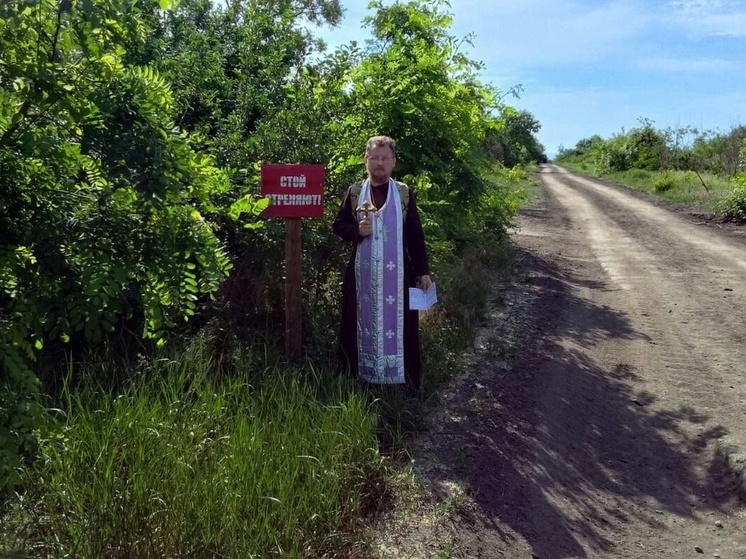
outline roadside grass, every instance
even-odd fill
[[[726,178],[706,173],[698,174],[692,171],[669,171],[656,172],[641,170],[629,170],[603,175],[606,179],[626,185],[635,189],[658,195],[668,200],[711,213],[717,213],[722,202],[730,193],[733,188],[733,183]]]
[[[521,197],[519,203],[519,207],[531,206],[535,204],[540,200],[541,192],[540,167],[536,163],[526,168],[526,176],[521,182],[520,190],[519,192]]]
[[[18,495],[4,521],[0,554],[19,549],[39,557],[119,557],[132,559],[172,557],[311,558],[332,557],[342,549],[361,546],[359,522],[384,494],[384,463],[376,441],[377,420],[368,397],[339,376],[279,366],[268,366],[249,354],[240,355],[236,364],[242,374],[236,378],[215,378],[211,358],[194,347],[175,359],[160,359],[115,393],[97,384],[97,371],[85,370],[81,386],[64,388],[61,408],[41,441],[40,457],[34,468],[25,471],[26,491]]]
[[[651,171],[639,169],[631,169],[626,171],[610,172],[601,172],[592,165],[585,162],[568,159],[557,163],[571,170],[598,177],[640,191],[646,192],[689,207],[695,210],[716,214],[720,213],[723,201],[731,194],[734,188],[734,183],[727,178],[708,173],[702,173],[698,174],[693,171]]]
[[[457,256],[444,258],[438,262],[433,277],[438,286],[439,303],[430,310],[420,314],[420,327],[423,352],[423,391],[425,399],[435,396],[440,388],[463,372],[463,353],[473,342],[475,328],[483,317],[496,282],[508,277],[517,270],[511,243],[506,231],[513,226],[520,207],[533,199],[540,184],[533,175],[537,170],[536,164],[526,168],[519,166],[510,169],[495,167],[486,176],[491,189],[483,198],[479,209],[464,208],[464,219],[471,224],[468,237],[463,240]]]
[[[534,166],[527,170],[517,166],[511,169],[497,168],[487,178],[494,185],[490,194],[484,197],[484,207],[474,216],[470,236],[456,257],[441,262],[436,271],[435,280],[438,285],[439,304],[419,316],[423,350],[424,392],[426,397],[437,393],[440,387],[463,373],[463,352],[473,343],[475,330],[485,313],[496,282],[511,276],[516,270],[513,249],[506,230],[512,226],[521,206],[532,201],[538,190],[538,181],[530,175],[538,169]]]

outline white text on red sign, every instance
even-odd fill
[[[271,193],[266,196],[269,196],[272,204],[277,205],[320,205],[322,202],[322,196],[315,194],[279,194]]]
[[[323,217],[324,207],[324,167],[320,165],[306,164],[297,165],[275,164],[262,164],[261,169],[261,194],[270,199],[270,205],[262,212],[262,216],[266,218],[274,217],[295,218],[310,217],[319,218]]]
[[[280,187],[299,188],[306,188],[306,175],[300,175],[298,176],[280,176]]]

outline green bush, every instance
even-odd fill
[[[746,222],[746,175],[742,175],[737,181],[735,188],[732,191],[721,203],[720,210],[721,215],[726,218],[735,221]]]
[[[667,171],[653,181],[653,188],[656,193],[661,193],[666,192],[673,188],[676,184],[674,175],[669,171]]]
[[[21,475],[23,468],[33,457],[36,451],[38,434],[44,423],[44,409],[39,400],[39,381],[30,370],[18,366],[12,369],[6,366],[3,372],[6,377],[0,383],[0,504],[7,493],[15,490],[22,480]],[[12,353],[0,350],[0,361],[11,359]],[[0,362],[0,369],[4,365]]]

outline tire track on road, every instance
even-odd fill
[[[744,341],[746,337],[746,247],[691,224],[670,213],[616,189],[562,171],[558,173],[543,173],[542,178],[549,191],[567,211],[574,223],[583,230],[588,243],[610,281],[624,292],[623,307],[639,328],[651,341],[645,347],[638,341],[638,367],[658,377],[658,388],[671,386],[687,396],[684,401],[701,418],[710,417],[706,424],[714,429],[722,426],[739,441],[743,439],[742,429],[746,419],[746,388],[744,384]]]

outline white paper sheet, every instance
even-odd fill
[[[428,290],[426,292],[419,288],[409,288],[409,306],[410,310],[429,310],[437,301],[437,292],[435,283],[432,283]]]

